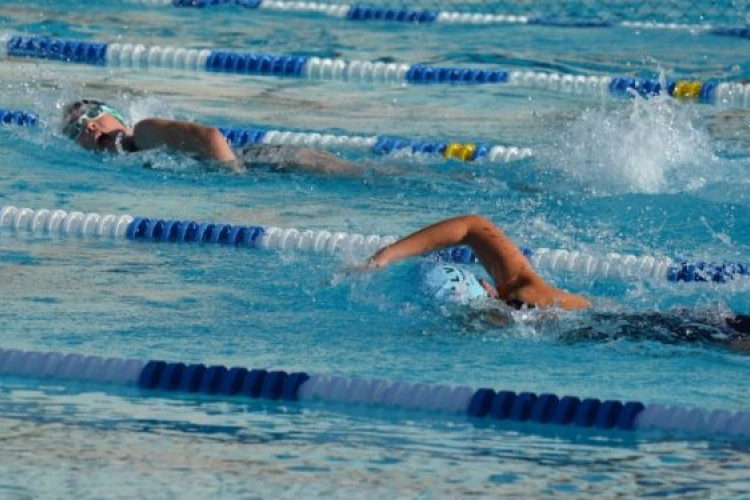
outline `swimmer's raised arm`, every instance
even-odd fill
[[[479,215],[464,215],[441,221],[426,227],[380,250],[370,258],[369,263],[375,267],[383,267],[393,262],[452,246],[465,244],[471,247],[485,268],[496,281],[505,282],[511,276],[518,276],[532,272],[524,256],[507,236],[489,220]]]
[[[526,258],[511,240],[499,228],[486,218],[478,215],[466,215],[444,220],[420,230],[376,252],[368,261],[370,267],[382,267],[394,262],[451,246],[465,244],[470,246],[484,267],[493,279],[499,297],[507,301],[517,300],[527,304],[542,307],[558,306],[567,309],[582,309],[591,305],[587,299],[556,288],[549,284],[534,272]]]
[[[200,159],[216,161],[226,165],[233,171],[240,171],[240,167],[234,153],[223,136],[218,129],[189,122],[155,118],[150,118],[138,122],[133,129],[132,142],[135,150],[146,150],[165,146],[173,150],[184,153],[197,155]]]

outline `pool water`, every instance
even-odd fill
[[[599,256],[611,252],[700,260],[747,260],[750,255],[749,116],[746,110],[678,102],[666,97],[617,99],[511,87],[377,85],[179,72],[115,69],[13,59],[0,63],[0,107],[37,111],[46,125],[38,129],[0,129],[0,206],[9,205],[401,236],[446,216],[472,212],[487,215],[521,245],[585,251]],[[750,357],[713,346],[632,341],[563,342],[563,333],[591,322],[589,313],[568,314],[542,323],[537,312],[522,312],[511,327],[492,326],[478,310],[436,302],[420,290],[418,261],[405,262],[379,273],[348,277],[341,271],[356,258],[207,246],[39,238],[0,233],[1,347],[302,371],[738,410],[750,408],[744,382],[750,375]],[[433,414],[341,405],[279,403],[145,394],[134,389],[0,377],[0,498],[306,498],[607,497],[737,498],[749,495],[747,443],[703,437],[606,433],[495,424]],[[6,32],[196,48],[218,48],[443,65],[478,65],[584,74],[623,74],[740,81],[748,76],[747,41],[708,33],[616,27],[595,29],[530,26],[467,26],[362,24],[316,16],[237,10],[228,6],[205,11],[112,2],[18,2],[0,4],[0,27]],[[341,151],[343,156],[367,165],[364,176],[345,179],[260,169],[240,175],[207,172],[193,161],[161,151],[111,158],[81,151],[56,132],[61,105],[79,95],[107,100],[135,120],[154,115],[196,120],[219,126],[255,126],[494,143],[533,148],[535,156],[508,165],[384,157]],[[676,307],[750,313],[749,282],[678,284],[641,280],[595,279],[560,271],[542,274],[561,286],[594,298],[597,311],[667,311]]]

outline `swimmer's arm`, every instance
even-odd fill
[[[154,118],[143,120],[136,124],[133,130],[133,140],[137,150],[144,150],[158,148],[164,146],[179,152],[196,155],[201,159],[219,162],[235,172],[240,171],[240,166],[232,150],[218,129],[189,122]]]
[[[452,246],[465,244],[470,246],[483,266],[494,280],[499,293],[503,294],[511,288],[519,288],[531,281],[543,281],[531,268],[527,260],[509,237],[487,218],[477,215],[464,215],[441,221],[418,231],[376,252],[367,262],[368,267],[383,267],[393,262]]]
[[[530,269],[523,254],[501,230],[485,217],[474,215],[466,215],[444,220],[422,229],[378,251],[369,259],[368,264],[374,267],[384,267],[390,263],[442,249],[451,246],[466,244],[470,246],[491,276],[497,280],[496,272],[506,275],[510,272]]]

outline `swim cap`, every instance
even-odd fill
[[[128,125],[122,113],[114,108],[101,101],[90,99],[82,99],[64,106],[63,113],[62,125],[64,129],[72,122],[71,117],[75,113],[90,107],[98,107],[112,116],[124,126]]]
[[[435,298],[453,302],[466,303],[474,300],[488,298],[487,292],[477,279],[474,274],[467,270],[451,264],[439,264],[431,267],[424,275],[423,282],[425,287]]]

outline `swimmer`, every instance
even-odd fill
[[[382,268],[393,262],[420,255],[455,245],[469,245],[493,281],[494,286],[485,280],[478,281],[489,297],[503,301],[516,308],[523,306],[542,308],[556,307],[566,310],[577,310],[591,307],[591,302],[582,296],[554,287],[533,271],[527,259],[509,238],[501,230],[485,217],[474,215],[464,215],[436,223],[379,250],[365,263],[364,268]]]
[[[591,301],[584,297],[553,286],[533,271],[527,259],[509,237],[489,220],[479,215],[463,215],[433,224],[379,250],[361,266],[360,270],[383,268],[391,263],[456,245],[469,245],[495,284],[475,277],[469,270],[453,264],[442,263],[432,267],[424,276],[424,284],[436,298],[464,304],[487,299],[500,300],[514,309],[529,308],[543,309],[584,310],[592,307]],[[560,335],[563,341],[628,339],[633,340],[652,340],[665,343],[692,342],[724,346],[736,351],[750,353],[750,316],[741,314],[718,314],[707,311],[703,314],[687,309],[677,309],[669,312],[631,313],[595,312],[590,315],[591,325]]]
[[[248,145],[239,152],[239,159],[219,130],[215,128],[185,121],[157,118],[150,118],[139,121],[131,128],[118,110],[102,102],[93,100],[79,100],[64,107],[62,126],[62,133],[85,149],[116,154],[129,153],[165,147],[170,150],[192,156],[198,159],[211,162],[231,172],[241,172],[257,166],[264,166],[279,170],[298,170],[315,173],[351,175],[361,173],[363,169],[359,166],[341,159],[329,152],[303,147],[280,145]]]

